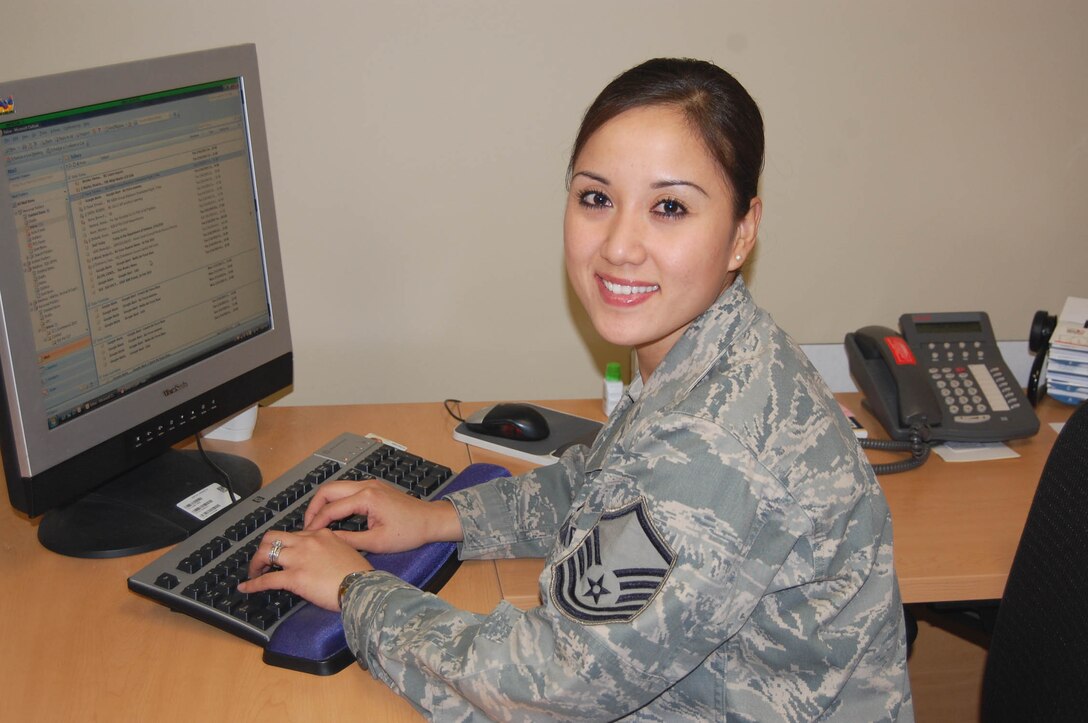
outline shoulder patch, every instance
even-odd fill
[[[646,509],[644,498],[618,510],[605,512],[578,547],[552,565],[551,599],[563,615],[582,624],[624,623],[633,619],[646,608],[662,587],[675,561],[675,555],[655,527]]]

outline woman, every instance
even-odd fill
[[[754,101],[733,77],[707,62],[661,59],[642,64],[614,79],[588,110],[572,152],[564,230],[568,279],[604,339],[636,349],[640,373],[591,449],[575,448],[555,465],[460,492],[439,503],[421,503],[373,482],[326,484],[307,510],[307,532],[282,538],[281,571],[267,572],[268,539],[256,553],[245,592],[283,586],[343,615],[346,637],[361,663],[422,710],[437,718],[707,720],[912,720],[902,610],[893,569],[889,509],[831,394],[791,340],[751,300],[739,272],[754,246],[763,208],[756,189],[763,161],[762,119]],[[539,582],[543,605],[525,613],[504,604],[485,617],[460,611],[381,572],[370,572],[353,548],[383,552],[407,549],[435,540],[458,540],[466,557],[536,556],[548,559]],[[334,518],[368,514],[370,531],[339,536],[324,529]]]

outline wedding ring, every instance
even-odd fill
[[[279,555],[283,547],[283,541],[278,539],[273,541],[271,549],[268,555],[268,562],[270,566],[276,566]]]

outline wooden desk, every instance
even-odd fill
[[[71,559],[47,551],[37,543],[36,526],[5,503],[0,511],[0,585],[0,719],[15,721],[99,721],[420,720],[413,708],[366,672],[353,666],[331,677],[316,677],[264,665],[258,647],[127,591],[126,578],[147,563],[156,553],[110,560]],[[469,462],[464,446],[451,440],[454,423],[439,404],[308,408],[272,407],[261,410],[254,438],[246,443],[208,442],[207,447],[242,454],[258,463],[266,480],[271,480],[341,431],[374,432],[405,444],[418,453],[459,470]],[[444,588],[441,597],[462,608],[485,613],[498,604],[500,593],[493,562],[466,562]]]
[[[37,543],[35,524],[6,506],[0,513],[0,695],[5,719],[25,721],[88,720],[191,720],[318,719],[419,720],[413,708],[355,666],[328,678],[309,676],[264,665],[257,647],[129,592],[125,580],[156,554],[109,560],[77,560],[50,553]],[[905,599],[909,602],[999,597],[1043,463],[1056,435],[1047,423],[1067,419],[1071,409],[1047,400],[1039,410],[1043,425],[1038,436],[1009,444],[1022,456],[1016,460],[953,465],[936,458],[915,472],[881,478],[893,511],[897,566]],[[470,461],[469,452],[450,437],[455,424],[439,403],[326,407],[275,407],[262,409],[254,437],[245,443],[209,442],[207,447],[246,455],[258,463],[269,481],[341,431],[374,432],[407,445],[413,451],[459,470]],[[525,607],[536,604],[536,580],[541,561],[466,562],[440,595],[459,607],[479,612],[491,610],[501,597]],[[599,400],[540,403],[587,416],[601,417]],[[474,448],[470,460],[499,463],[517,473],[530,465]],[[874,421],[860,410],[857,395],[843,395],[869,429],[878,429]],[[465,414],[482,405],[465,404]]]

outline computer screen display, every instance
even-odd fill
[[[3,458],[11,504],[31,515],[77,500],[117,475],[139,467],[175,443],[291,384],[291,349],[254,46],[239,46],[0,84],[0,345],[3,374]],[[156,478],[139,484],[164,484]]]

